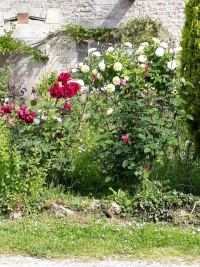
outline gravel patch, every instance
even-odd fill
[[[0,266],[3,267],[200,267],[200,262],[190,264],[182,262],[173,263],[151,262],[143,261],[139,260],[131,261],[124,261],[108,259],[100,261],[98,260],[94,260],[86,262],[80,262],[80,260],[72,259],[59,260],[55,260],[39,259],[31,257],[15,256],[7,256],[1,255],[0,258]]]

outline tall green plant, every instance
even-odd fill
[[[187,85],[187,87],[182,89],[184,94],[185,90],[188,93],[182,96],[186,99],[187,103],[185,107],[186,112],[193,115],[193,121],[189,120],[187,121],[188,125],[189,131],[196,144],[197,151],[200,152],[200,100],[199,102],[200,96],[200,59],[200,4],[199,0],[187,0],[185,8],[185,24],[182,33],[182,39],[181,43],[182,47],[181,62],[181,73],[184,78],[192,83],[194,85]]]

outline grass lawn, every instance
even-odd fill
[[[0,254],[9,254],[13,255],[18,254],[49,258],[67,258],[74,257],[87,259],[90,258],[96,258],[101,259],[105,257],[109,257],[125,259],[137,259],[168,260],[172,258],[180,257],[190,261],[200,260],[200,228],[192,226],[182,227],[163,224],[139,223],[131,219],[123,219],[113,220],[96,216],[80,215],[71,217],[64,217],[59,219],[51,215],[38,215],[40,216],[27,217],[19,221],[14,221],[2,218],[0,221],[0,235],[1,239],[0,250]]]

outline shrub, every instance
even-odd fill
[[[198,0],[190,0],[186,2],[185,11],[185,24],[183,28],[182,35],[181,45],[183,49],[181,55],[181,75],[187,80],[192,83],[182,88],[182,98],[186,99],[187,103],[184,107],[187,113],[191,114],[193,116],[193,120],[187,120],[188,128],[190,133],[192,137],[195,142],[197,151],[200,152],[200,106],[199,102],[200,94],[200,74],[199,76],[200,68],[199,58],[200,56],[200,27],[199,23],[200,15],[200,4]]]

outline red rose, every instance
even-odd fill
[[[65,82],[70,80],[72,76],[70,73],[63,73],[65,72],[61,73],[60,74],[58,77],[58,82]]]
[[[18,112],[18,115],[20,119],[24,120],[25,118],[27,106],[23,106]]]
[[[50,96],[53,98],[57,98],[57,99],[61,97],[62,97],[61,90],[61,88],[59,84],[57,83],[55,83],[53,87],[50,88]]]
[[[65,109],[71,110],[71,105],[68,103],[64,103],[64,105],[63,105]]]
[[[7,114],[7,113],[11,113],[12,111],[11,112],[11,107],[6,105],[4,106],[3,106],[0,108],[1,110],[2,111]]]
[[[30,112],[32,113],[27,113],[26,112],[24,121],[29,124],[29,123],[33,123],[34,122],[34,118],[36,115],[36,113],[34,112]]]

